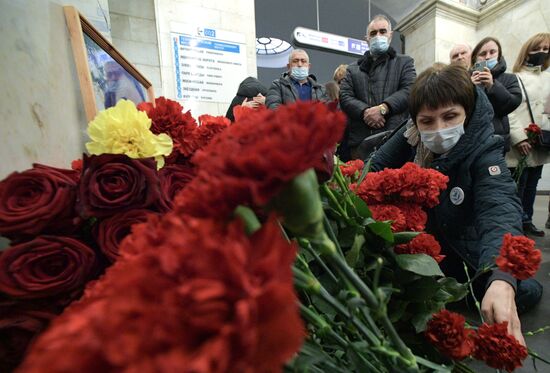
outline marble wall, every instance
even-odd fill
[[[20,171],[31,167],[32,163],[37,162],[60,167],[70,167],[71,160],[81,157],[86,139],[85,131],[87,123],[84,112],[76,70],[62,6],[73,4],[90,19],[95,19],[94,24],[106,31],[108,27],[102,27],[102,18],[108,24],[108,5],[106,0],[40,0],[18,1],[0,0],[0,59],[2,66],[0,81],[4,94],[0,104],[2,119],[0,126],[0,138],[2,142],[0,149],[0,180],[15,170]]]

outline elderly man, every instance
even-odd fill
[[[309,74],[309,70],[311,66],[308,55],[304,50],[296,49],[290,54],[286,72],[282,74],[280,78],[273,81],[268,91],[266,98],[266,106],[271,109],[276,109],[279,105],[291,103],[300,100],[315,100],[328,101],[324,86],[320,84],[318,84],[314,75]]]
[[[472,48],[467,44],[463,43],[459,43],[454,46],[451,50],[449,54],[450,62],[452,64],[459,64],[464,66],[465,68],[469,69],[471,60]]]
[[[359,146],[364,139],[381,132],[394,129],[401,123],[408,118],[408,102],[409,90],[416,77],[416,73],[413,59],[408,56],[398,54],[390,45],[392,34],[390,19],[383,15],[376,15],[368,26],[366,40],[370,48],[358,61],[348,65],[347,74],[341,83],[340,98],[341,109],[348,115],[349,143],[352,158],[360,158]]]

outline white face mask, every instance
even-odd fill
[[[438,154],[444,154],[451,150],[457,143],[461,137],[465,133],[464,128],[464,122],[452,127],[434,131],[419,131],[422,143],[432,152]]]

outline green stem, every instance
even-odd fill
[[[335,173],[335,178],[342,192],[345,197],[347,202],[353,209],[355,213],[355,216],[359,216],[359,214],[350,196],[351,191],[350,191],[345,179],[344,178],[339,167],[337,167]]]
[[[342,347],[347,348],[349,343],[345,340],[338,334],[334,332],[330,325],[323,319],[309,308],[300,303],[299,305],[302,316],[309,322],[317,327],[321,331],[321,335],[327,335],[331,338]]]
[[[484,321],[484,319],[481,311],[480,304],[475,295],[473,287],[472,281],[470,278],[467,265],[463,261],[463,265],[468,282],[468,283],[472,297],[474,300],[475,305],[480,317],[482,324]]]
[[[347,220],[349,220],[349,217],[347,213],[334,195],[330,189],[326,184],[322,184],[321,187],[322,190],[330,200],[331,200],[335,207],[338,213]]]
[[[300,246],[307,250],[316,260],[327,273],[334,283],[338,284],[339,280],[338,279],[318,254],[313,248],[309,242],[305,240],[301,239],[300,241],[299,239],[300,245]]]
[[[344,257],[344,255],[338,240],[328,218],[324,212],[323,217],[323,225],[325,230],[328,234],[330,239],[335,245],[339,254],[343,257]]]

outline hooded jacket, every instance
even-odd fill
[[[495,134],[502,136],[505,141],[505,151],[510,150],[510,128],[508,116],[513,111],[520,105],[522,96],[521,90],[516,76],[505,72],[507,67],[505,59],[501,56],[497,64],[491,71],[493,78],[493,86],[489,89],[485,91],[494,110],[493,125]]]
[[[408,98],[410,89],[416,77],[416,73],[413,59],[408,56],[397,54],[394,49],[390,47],[387,52],[374,59],[368,50],[359,60],[348,66],[346,75],[340,85],[340,102],[341,108],[346,114],[348,118],[349,138],[350,147],[356,147],[367,137],[384,131],[394,129],[401,123],[408,118]],[[384,127],[380,129],[374,129],[368,126],[363,120],[363,114],[366,109],[383,104],[386,103],[389,107],[389,112],[386,116],[386,122]]]
[[[225,116],[233,122],[235,119],[233,115],[233,108],[238,105],[240,105],[244,102],[245,98],[251,99],[261,93],[265,97],[267,93],[267,88],[257,79],[253,77],[248,77],[240,83],[237,93],[230,105]]]
[[[447,187],[440,195],[440,204],[428,211],[427,231],[435,235],[442,247],[444,253],[452,250],[452,256],[457,256],[475,270],[494,263],[494,258],[498,256],[504,234],[509,232],[515,235],[522,235],[521,204],[516,192],[516,188],[503,157],[503,138],[495,135],[491,124],[493,113],[492,106],[482,89],[478,87],[475,108],[465,127],[465,133],[448,153],[433,160],[431,167],[450,177]],[[386,168],[397,168],[414,158],[414,151],[403,136],[404,127],[378,150],[373,157],[372,166],[376,171]],[[516,280],[509,274],[495,269],[488,280],[487,284],[496,279],[503,280],[516,287]],[[455,266],[463,263],[446,263]],[[444,259],[442,266],[446,264]]]
[[[291,103],[297,101],[299,96],[291,80],[289,73],[285,71],[280,78],[273,81],[268,91],[266,99],[266,106],[270,109],[276,109],[279,105]],[[310,74],[307,78],[312,88],[312,100],[316,100],[328,102],[329,98],[326,94],[324,86],[318,83],[317,83],[315,75]]]

